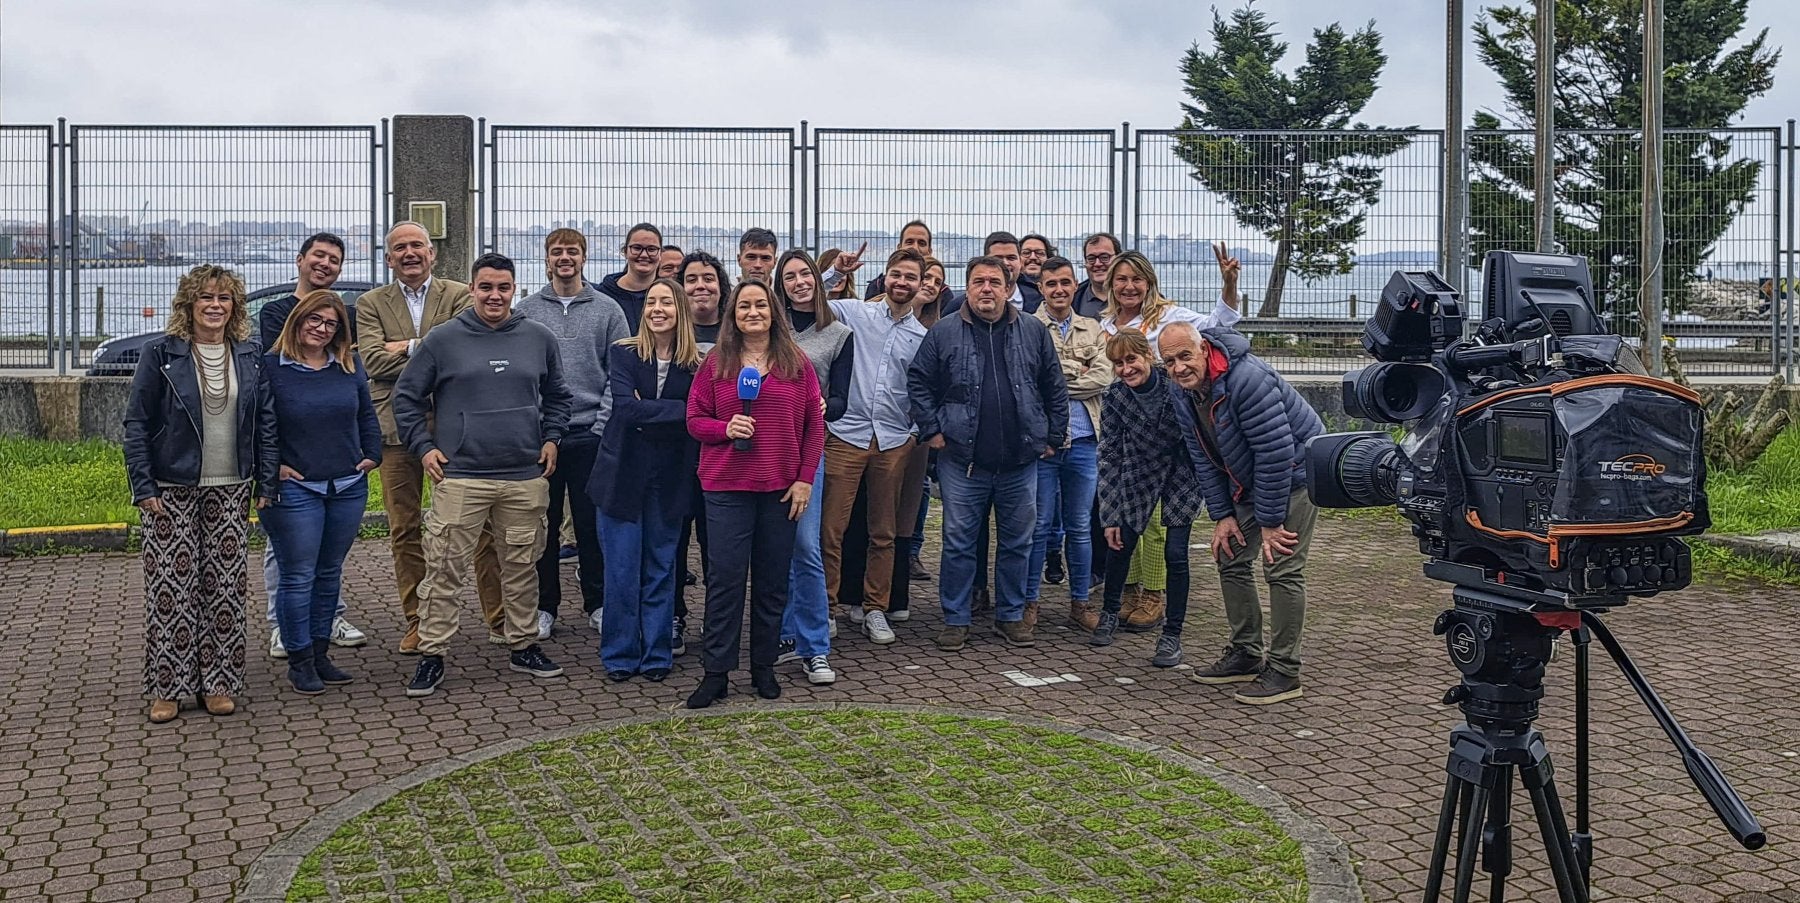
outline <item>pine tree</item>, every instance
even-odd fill
[[[1644,277],[1638,260],[1641,210],[1642,6],[1639,0],[1558,0],[1556,10],[1556,239],[1568,253],[1589,257],[1598,298],[1611,310],[1615,331],[1635,332],[1636,292]],[[1745,26],[1747,0],[1666,0],[1664,30],[1664,129],[1724,129],[1739,116],[1749,99],[1769,91],[1780,50],[1766,47],[1766,29],[1739,46],[1729,46]],[[1664,135],[1663,216],[1670,227],[1662,261],[1669,312],[1685,309],[1687,280],[1752,197],[1763,164],[1755,159],[1733,159],[1730,135],[1677,133]],[[1474,133],[1470,137],[1470,201],[1472,266],[1489,250],[1534,248],[1534,147],[1532,137]],[[1499,77],[1505,96],[1505,120],[1489,111],[1474,115],[1474,129],[1535,128],[1535,6],[1498,6],[1485,11],[1475,27],[1480,58]]]
[[[1410,138],[1353,122],[1372,96],[1386,59],[1372,23],[1350,35],[1335,23],[1313,32],[1304,63],[1290,75],[1276,69],[1287,50],[1267,16],[1249,4],[1232,12],[1228,22],[1214,8],[1211,52],[1194,43],[1182,60],[1184,91],[1182,130],[1214,130],[1180,135],[1174,151],[1205,189],[1227,198],[1239,223],[1262,233],[1275,245],[1275,262],[1258,316],[1278,317],[1289,270],[1306,281],[1351,272],[1354,246],[1363,233],[1368,208],[1375,203],[1383,183],[1380,159],[1406,147]],[[1333,130],[1333,135],[1233,135],[1243,130]]]

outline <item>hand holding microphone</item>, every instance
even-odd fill
[[[731,418],[727,426],[726,434],[733,439],[733,449],[739,451],[749,451],[752,447],[751,437],[754,433],[754,421],[751,415],[752,403],[760,393],[762,375],[755,367],[743,367],[737,382],[737,390],[742,408],[742,413]]]

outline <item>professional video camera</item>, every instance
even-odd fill
[[[1648,377],[1632,350],[1605,330],[1595,313],[1586,259],[1559,255],[1491,252],[1482,270],[1489,315],[1467,340],[1459,295],[1433,272],[1395,272],[1364,332],[1363,346],[1380,362],[1344,376],[1344,408],[1355,417],[1407,426],[1399,443],[1383,432],[1325,434],[1308,442],[1308,490],[1318,507],[1398,506],[1427,556],[1425,575],[1452,584],[1453,608],[1440,614],[1434,628],[1463,679],[1443,697],[1467,719],[1451,733],[1446,782],[1424,899],[1438,901],[1453,834],[1456,838],[1453,901],[1469,901],[1478,855],[1491,880],[1490,900],[1502,900],[1512,865],[1510,803],[1515,777],[1529,795],[1561,903],[1587,903],[1593,848],[1588,816],[1587,691],[1589,642],[1596,637],[1676,746],[1696,787],[1739,843],[1754,851],[1765,844],[1764,831],[1715,765],[1691,741],[1598,615],[1628,599],[1683,588],[1691,581],[1691,557],[1682,537],[1708,528],[1701,400],[1685,387]],[[1575,640],[1576,826],[1571,833],[1556,793],[1546,743],[1534,727],[1555,642],[1567,631]]]
[[[1606,334],[1593,308],[1585,258],[1494,251],[1483,269],[1490,315],[1467,341],[1459,296],[1433,272],[1395,272],[1362,336],[1365,349],[1382,362],[1344,376],[1346,412],[1371,421],[1408,424],[1408,435],[1398,444],[1385,433],[1329,434],[1313,440],[1308,449],[1309,489],[1320,507],[1366,507],[1393,503],[1413,524],[1423,553],[1435,560],[1477,567],[1511,584],[1566,592],[1577,605],[1600,605],[1619,595],[1645,596],[1686,586],[1692,577],[1689,552],[1679,536],[1700,533],[1709,525],[1702,453],[1703,408],[1699,396],[1684,387],[1647,377],[1635,354],[1620,338]]]

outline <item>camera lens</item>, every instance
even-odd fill
[[[1403,460],[1399,448],[1385,433],[1345,433],[1320,435],[1307,444],[1307,480],[1309,492],[1315,505],[1330,508],[1376,507],[1395,504],[1398,498],[1397,484]]]

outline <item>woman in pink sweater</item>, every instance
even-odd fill
[[[729,693],[729,673],[737,668],[747,582],[751,585],[750,672],[757,695],[771,700],[781,695],[774,668],[795,535],[794,523],[808,507],[824,445],[823,405],[819,383],[810,363],[793,339],[785,314],[780,314],[766,285],[746,280],[732,292],[717,344],[702,363],[688,397],[688,431],[701,444],[699,470],[709,540],[702,659],[706,677],[685,704],[702,709]],[[738,393],[740,373],[754,367],[761,387],[747,415]]]

